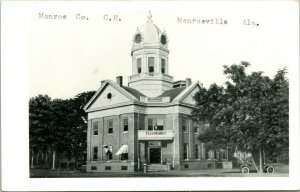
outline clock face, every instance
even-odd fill
[[[141,34],[137,34],[135,37],[135,41],[136,43],[140,43],[142,39]]]
[[[165,35],[162,35],[160,41],[164,46],[167,42],[167,39]]]

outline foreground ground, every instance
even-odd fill
[[[288,169],[270,174],[264,173],[250,173],[246,174],[240,173],[240,169],[219,169],[197,170],[190,170],[178,171],[172,170],[168,172],[151,172],[145,173],[141,172],[129,173],[115,173],[109,172],[95,173],[91,173],[76,171],[69,171],[55,170],[55,171],[44,169],[30,169],[30,178],[43,178],[60,177],[67,178],[90,177],[288,177]]]

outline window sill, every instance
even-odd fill
[[[191,159],[184,159],[184,161],[189,161]]]
[[[128,133],[128,131],[123,131],[123,133]]]

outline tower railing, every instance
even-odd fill
[[[129,80],[131,80],[136,78],[140,78],[155,77],[159,77],[166,78],[172,80],[173,80],[174,77],[166,74],[160,73],[139,73],[141,74],[137,74],[129,76]]]

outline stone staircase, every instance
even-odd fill
[[[170,166],[169,164],[163,165],[165,164],[149,164],[151,165],[147,165],[147,172],[166,172],[170,170]]]

